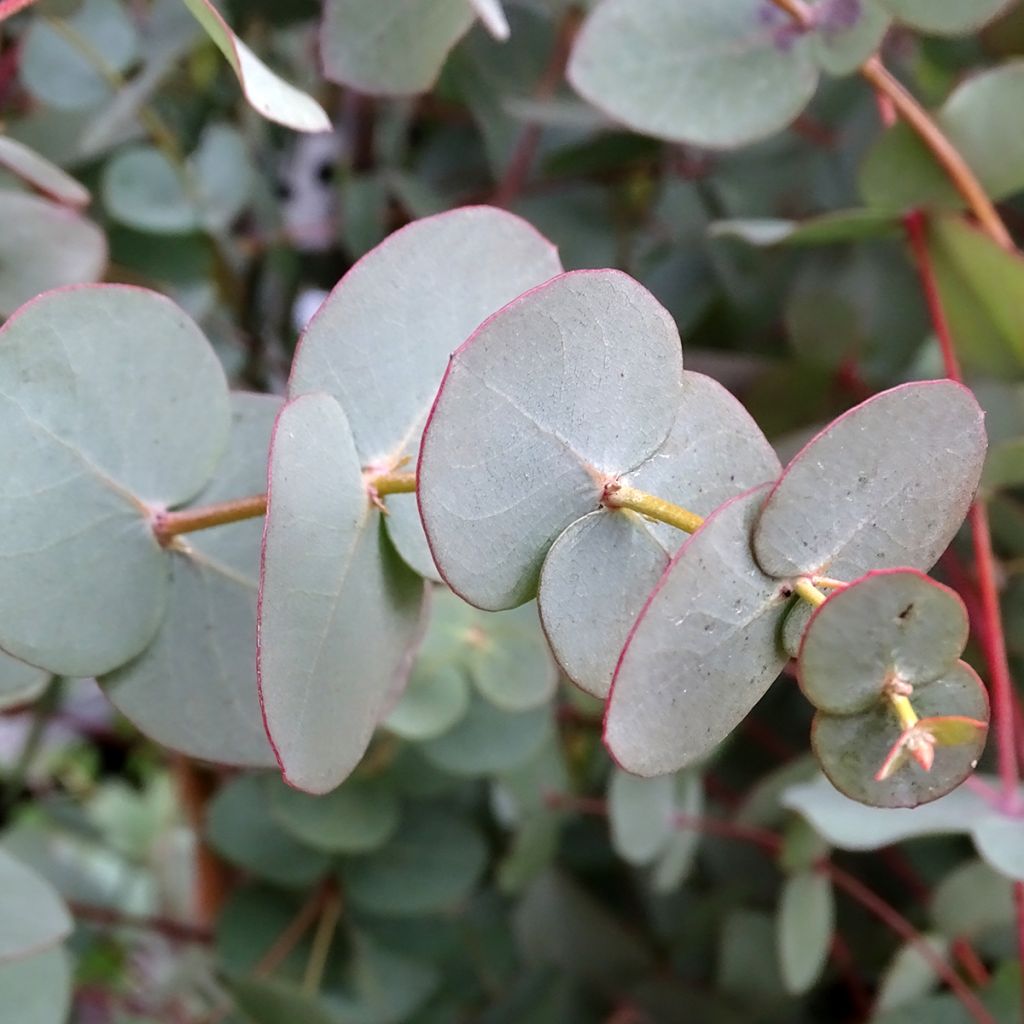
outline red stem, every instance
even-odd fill
[[[901,913],[852,875],[827,860],[820,860],[816,866],[817,870],[827,875],[834,884],[906,942],[913,945],[939,978],[943,980],[957,997],[976,1024],[998,1024],[971,989],[950,965],[924,938]],[[782,837],[768,830],[721,819],[694,816],[678,815],[675,819],[675,826],[752,844],[770,856],[777,856],[783,845]],[[552,809],[564,809],[602,817],[607,817],[607,802],[601,798],[572,796],[554,793],[548,795],[546,802]]]

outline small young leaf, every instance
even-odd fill
[[[1009,6],[1012,0],[881,0],[898,19],[914,28],[927,32],[942,35],[959,35],[974,31],[996,16]]]
[[[883,808],[912,808],[945,795],[971,775],[984,748],[985,729],[972,728],[965,743],[954,745],[934,745],[934,762],[927,772],[911,759],[881,779],[878,772],[886,762],[902,732],[895,716],[885,701],[879,701],[874,707],[859,714],[835,715],[819,712],[815,715],[811,733],[812,746],[825,774],[840,791],[855,800]],[[952,715],[987,723],[989,713],[986,691],[974,671],[962,661],[945,675],[914,692],[912,699],[914,709],[923,720]]]
[[[364,853],[378,848],[388,841],[398,828],[400,812],[398,800],[393,789],[378,778],[362,779],[352,778],[328,795],[316,797],[282,785],[273,785],[270,795],[270,813],[281,826],[302,842],[316,849],[331,853]]]
[[[326,78],[369,94],[404,95],[426,91],[434,84],[450,50],[469,29],[474,19],[473,0],[419,0],[414,5],[402,0],[374,0],[373,4],[359,0],[326,0],[321,31],[321,54]],[[492,0],[487,7],[496,7]]]
[[[801,645],[798,666],[800,685],[806,697],[817,709],[835,714],[849,714],[867,709],[880,698],[894,676],[917,689],[940,676],[957,661],[966,643],[969,630],[966,608],[957,593],[913,569],[876,570],[833,593],[811,618]]]
[[[993,930],[1008,926],[1015,920],[1012,881],[981,860],[971,860],[961,864],[943,879],[934,891],[930,905],[930,915],[936,930],[949,939],[964,938],[971,942]]]
[[[668,775],[652,779],[642,779],[617,769],[613,769],[608,790],[608,811],[612,845],[618,855],[630,864],[641,866],[652,862],[665,848],[674,832],[676,778]]]
[[[776,641],[780,616],[786,602],[782,585],[761,573],[750,552],[750,531],[769,488],[763,487],[731,501],[714,513],[675,556],[636,622],[618,663],[605,720],[604,740],[615,761],[627,771],[646,776],[675,771],[702,758],[732,731],[777,677],[785,661]]]
[[[418,915],[453,909],[468,897],[479,880],[486,865],[486,847],[481,836],[467,821],[444,808],[416,802],[407,809],[397,832],[385,846],[369,854],[343,860],[341,871],[347,894],[354,905],[368,913],[384,916]]]
[[[361,758],[379,721],[387,714],[404,685],[424,605],[425,585],[396,559],[384,534],[379,512],[371,506],[348,422],[339,404],[327,394],[309,394],[287,403],[277,420],[270,454],[268,500],[260,591],[257,667],[266,726],[286,780],[310,793],[325,793],[342,783]]]
[[[700,818],[703,809],[704,797],[701,776],[696,772],[682,772],[675,775],[674,824],[673,833],[652,867],[650,877],[651,888],[658,893],[668,893],[674,891],[688,875],[695,861],[701,840],[701,832],[680,822],[679,818]]]
[[[808,870],[790,876],[784,881],[776,917],[777,945],[781,975],[787,991],[795,995],[803,994],[814,986],[826,964],[834,928],[835,908],[831,883],[827,876],[820,872]]]
[[[874,1008],[876,1014],[910,1005],[919,998],[935,990],[940,983],[932,965],[923,958],[916,943],[907,943],[898,950],[884,972]],[[948,960],[949,942],[941,936],[925,935],[923,939],[941,959]]]
[[[59,674],[83,676],[109,671],[140,652],[154,636],[165,611],[169,562],[153,535],[152,512],[188,501],[207,483],[225,447],[229,425],[228,394],[223,372],[207,340],[187,316],[164,297],[140,289],[109,285],[68,289],[46,294],[20,310],[3,327],[0,349],[0,431],[14,454],[0,480],[0,552],[5,574],[0,600],[0,643],[10,654]],[[146,344],[139,346],[140,324],[145,326]]]
[[[874,396],[830,424],[794,458],[765,502],[754,532],[754,551],[762,570],[774,577],[829,575],[842,579],[856,578],[871,569],[895,564],[928,570],[946,548],[965,517],[979,483],[986,447],[983,413],[970,391],[955,382],[944,380],[906,384]]]
[[[57,892],[50,883],[13,856],[0,848],[0,903],[3,924],[0,928],[0,964],[32,956],[55,946],[71,933],[72,922],[67,909]]]
[[[819,0],[818,7],[826,7],[826,13],[819,20],[813,43],[814,58],[823,69],[832,75],[844,75],[852,73],[879,48],[890,25],[891,17],[885,7],[885,0],[857,0],[853,3]]]
[[[815,92],[819,75],[812,56],[811,38],[793,27],[788,14],[752,0],[635,0],[602,0],[590,14],[577,39],[568,69],[569,80],[584,98],[634,130],[666,139],[702,146],[728,148],[756,141],[783,129],[802,111]]]

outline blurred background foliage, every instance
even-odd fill
[[[351,781],[322,799],[291,791],[272,773],[200,765],[150,742],[114,711],[93,681],[52,679],[10,663],[2,671],[3,850],[14,859],[5,889],[19,889],[18,863],[30,864],[69,904],[76,926],[65,943],[0,963],[0,1016],[13,1024],[244,1024],[568,1024],[665,1022],[956,1022],[973,1019],[942,984],[936,961],[966,979],[998,1021],[1018,1020],[1019,969],[1010,882],[980,860],[963,836],[917,835],[866,853],[832,849],[781,796],[815,773],[806,751],[811,709],[785,677],[705,766],[670,779],[644,783],[614,771],[600,742],[600,705],[558,679],[531,609],[488,617],[441,593],[410,688]],[[264,120],[246,105],[231,69],[180,0],[43,0],[2,24],[0,119],[0,315],[55,284],[102,279],[142,285],[169,294],[204,327],[237,388],[281,393],[299,330],[341,274],[379,241],[413,218],[484,201],[517,211],[557,244],[566,268],[619,266],[648,286],[678,321],[689,367],[720,379],[741,398],[786,459],[820,425],[883,386],[942,373],[919,283],[893,212],[921,201],[956,206],[913,138],[885,138],[873,92],[856,77],[828,78],[790,129],[743,150],[714,152],[632,133],[585,104],[563,79],[568,48],[587,5],[541,0],[508,3],[511,42],[498,42],[478,23],[451,49],[434,86],[419,96],[373,97],[326,81],[317,66],[317,0],[230,0],[221,11],[240,37],[283,77],[318,98],[336,130],[305,136]],[[965,363],[987,412],[992,451],[986,486],[1004,570],[1006,628],[1016,671],[1024,665],[1024,399],[1020,387],[1024,266],[994,254],[958,219],[949,219],[930,238]],[[977,34],[940,39],[893,27],[883,49],[890,68],[935,109],[972,74],[998,65],[1024,80],[1024,9],[1016,4]],[[1012,232],[1024,228],[1022,107],[1008,91],[971,144],[1005,174],[1000,208]],[[813,869],[822,856],[904,916],[934,951],[930,961],[835,880]],[[973,590],[966,552],[956,544],[936,574],[969,596]],[[787,223],[867,205],[875,210],[801,236]],[[29,186],[20,142],[68,172]]]

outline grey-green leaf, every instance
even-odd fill
[[[51,292],[27,306],[5,324],[0,352],[0,427],[14,455],[0,483],[0,556],[6,581],[0,600],[0,645],[16,656],[58,674],[89,675],[110,671],[141,651],[154,635],[165,610],[168,561],[155,539],[150,522],[153,511],[188,500],[206,483],[222,453],[229,426],[228,394],[222,368],[204,336],[182,311],[158,294],[119,286],[97,286]],[[137,343],[144,328],[146,345]]]
[[[0,1004],[7,1019],[18,1024],[66,1024],[72,1003],[72,969],[66,949],[55,947],[17,961],[0,963]]]
[[[674,832],[676,779],[672,776],[664,776],[652,779],[639,778],[617,769],[613,769],[608,790],[608,813],[612,845],[618,855],[630,864],[641,866],[652,862],[665,848]]]
[[[953,35],[966,34],[979,28],[1007,8],[1014,0],[881,0],[897,18],[907,24],[922,31],[942,35]]]
[[[0,651],[0,710],[18,706],[36,699],[44,690],[52,677],[50,673],[27,664]]]
[[[650,521],[632,512],[600,509],[571,524],[551,546],[542,569],[538,598],[545,630],[554,653],[566,674],[586,691],[602,698],[607,695],[618,658],[632,625],[676,549],[686,536],[668,525]],[[741,404],[719,383],[701,374],[684,372],[679,411],[667,438],[649,458],[621,478],[623,483],[680,505],[700,515],[708,515],[726,501],[753,486],[775,480],[782,470],[773,449]]]
[[[605,742],[620,767],[645,777],[675,771],[705,757],[737,725],[767,689],[786,661],[776,641],[780,615],[787,599],[780,584],[764,575],[754,562],[750,547],[750,532],[768,488],[763,487],[731,501],[714,513],[676,555],[639,617],[621,657],[612,687],[605,723]]]
[[[801,688],[815,708],[839,715],[862,711],[874,704],[894,677],[917,688],[939,677],[957,661],[966,643],[969,629],[966,609],[958,594],[915,570],[877,570],[832,594],[813,616],[803,638],[798,665]]]
[[[321,31],[321,53],[325,74],[328,79],[371,94],[398,95],[415,94],[429,89],[437,78],[450,50],[472,25],[475,13],[467,0],[419,0],[414,5],[402,0],[376,0],[369,4],[361,0],[326,0]]]
[[[840,417],[822,431],[794,458],[767,499],[754,533],[754,552],[763,571],[777,578],[824,574],[849,580],[873,568],[901,565],[928,570],[945,549],[963,521],[978,486],[987,445],[983,413],[969,390],[951,380],[909,383],[878,394]]]
[[[810,869],[790,876],[784,881],[776,916],[777,946],[781,976],[787,991],[796,995],[805,993],[817,982],[827,961],[834,929],[835,909],[831,882],[825,874]]]
[[[87,206],[91,199],[90,191],[60,167],[18,140],[5,136],[0,136],[0,166],[18,177],[37,191],[57,202],[76,208]]]
[[[407,808],[398,831],[384,847],[368,855],[346,859],[342,867],[342,876],[348,896],[354,905],[367,912],[384,916],[418,915],[453,909],[469,896],[486,867],[486,847],[479,833],[466,821],[446,808],[419,802]]]
[[[310,393],[286,404],[275,427],[269,467],[269,495],[261,584],[258,668],[266,725],[285,778],[299,789],[322,794],[341,784],[361,758],[379,721],[387,714],[404,685],[423,607],[424,586],[395,556],[384,533],[379,512],[371,506],[362,477],[360,462],[344,412],[330,395]]]
[[[972,833],[975,845],[981,857],[993,868],[1004,876],[1018,882],[1024,882],[1024,825],[1020,818],[993,812],[975,821],[972,826]]]
[[[169,553],[171,581],[167,615],[155,639],[142,654],[102,680],[112,703],[148,737],[189,756],[221,764],[269,768],[276,762],[263,726],[252,654],[256,641],[256,602],[263,521],[255,519],[181,537]],[[233,393],[233,425],[228,449],[209,485],[190,503],[197,507],[260,493],[266,487],[266,463],[271,431],[281,400],[265,395]]]
[[[542,561],[553,539],[570,523],[598,507],[605,483],[643,463],[666,440],[679,408],[682,374],[679,336],[669,314],[637,283],[618,271],[567,273],[518,298],[485,323],[453,357],[423,438],[419,464],[419,505],[436,564],[453,590],[477,606],[494,610],[522,604],[534,594]]]
[[[756,141],[783,129],[802,111],[815,92],[818,79],[810,37],[793,29],[789,15],[754,0],[603,0],[591,13],[576,41],[568,71],[569,80],[584,98],[634,130],[668,139],[702,146],[728,148]]]
[[[67,908],[51,884],[12,855],[0,848],[0,919],[3,923],[0,929],[0,963],[29,957],[55,946],[71,933],[72,923]]]

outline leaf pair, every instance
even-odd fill
[[[414,647],[421,632],[426,592],[421,576],[435,576],[413,495],[391,495],[384,517],[369,494],[377,474],[401,471],[416,455],[422,428],[451,350],[489,314],[520,293],[562,270],[552,246],[524,222],[495,208],[466,208],[417,222],[396,233],[356,265],[337,286],[300,340],[288,387],[288,401],[276,425],[270,461],[269,500],[263,559],[258,667],[266,725],[286,779],[301,789],[323,793],[340,783],[360,759],[376,726],[388,715],[405,685]]]
[[[822,768],[836,787],[855,800],[882,807],[909,807],[938,798],[963,781],[975,767],[985,741],[988,709],[986,691],[971,668],[959,659],[968,638],[968,618],[962,602],[954,592],[914,570],[875,571],[837,591],[813,614],[803,639],[797,664],[801,688],[818,710],[812,729],[812,743]],[[906,730],[900,727],[890,697],[907,697],[921,721]],[[905,762],[914,753],[920,767]]]

